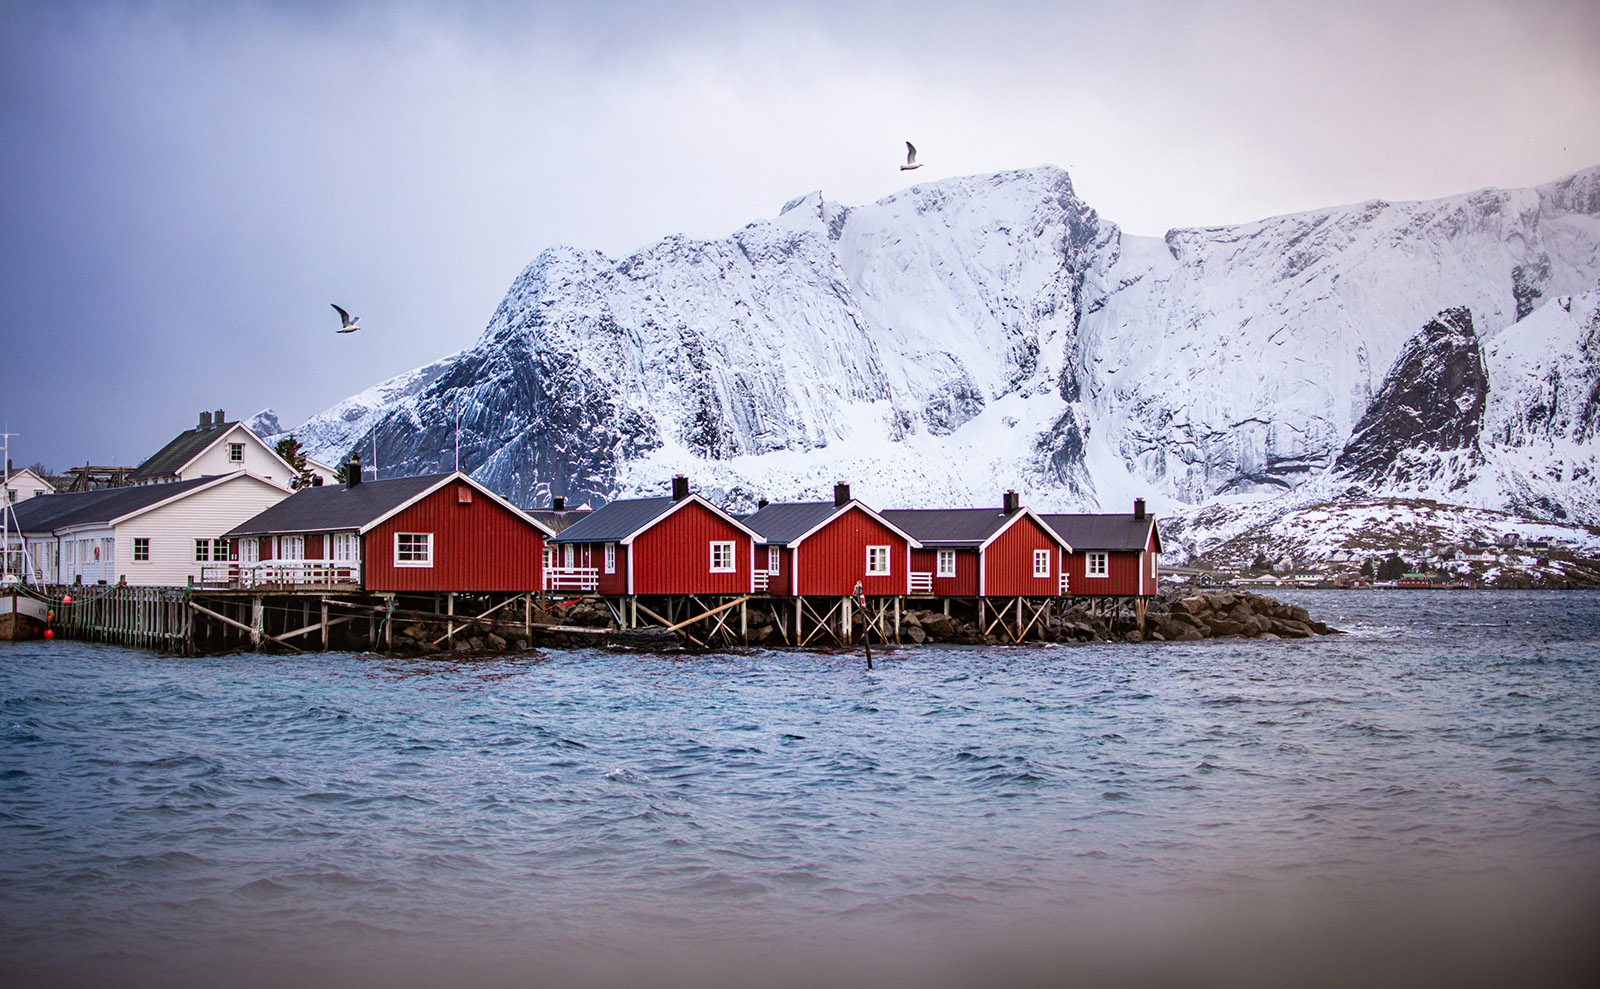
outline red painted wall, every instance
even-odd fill
[[[1087,551],[1077,551],[1067,557],[1067,569],[1069,580],[1069,596],[1132,596],[1141,594],[1139,576],[1141,563],[1148,569],[1147,555],[1143,553],[1125,552],[1110,552],[1108,561],[1109,577],[1086,578]],[[1154,594],[1155,583],[1146,577],[1144,594]]]
[[[790,551],[784,547],[778,547],[778,568],[769,576],[768,593],[777,596],[788,596],[792,594],[791,586],[793,573],[793,568],[790,558]],[[761,570],[768,570],[769,547],[757,545],[756,550],[756,569]]]
[[[907,592],[908,570],[908,542],[858,508],[852,509],[800,543],[795,550],[796,593],[802,596],[845,596],[851,594],[857,581],[862,581],[865,594],[871,596],[902,595]],[[867,545],[889,545],[890,574],[881,576],[865,576]]]
[[[751,537],[698,502],[690,501],[636,537],[631,547],[632,564],[634,568],[633,594],[709,594],[726,595],[749,594],[751,585]],[[710,573],[710,544],[714,541],[734,541],[733,572]]]
[[[984,595],[989,596],[1053,596],[1059,593],[1060,547],[1031,516],[1023,515],[999,535],[986,549],[984,555]],[[1051,562],[1049,576],[1042,578],[1033,577],[1033,555],[1035,550],[1048,550]]]
[[[362,550],[364,585],[368,590],[399,591],[518,591],[541,589],[541,561],[544,533],[476,490],[470,503],[459,503],[457,493],[460,481],[446,485],[364,535]],[[433,533],[433,565],[429,567],[394,567],[395,533],[429,532]]]
[[[944,597],[975,597],[977,593],[978,554],[975,549],[955,549],[955,577],[938,578],[937,548],[912,549],[912,571],[934,574],[932,583],[934,595]]]

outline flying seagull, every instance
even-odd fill
[[[907,159],[906,164],[900,166],[900,170],[910,170],[922,167],[916,160],[916,148],[908,141],[906,142],[907,154]]]
[[[338,313],[342,321],[342,328],[335,332],[344,333],[352,332],[359,329],[359,317],[352,318],[345,310],[335,304],[330,304]]]

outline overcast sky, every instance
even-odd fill
[[[908,184],[897,168],[907,138],[920,147],[919,181],[1051,163],[1069,170],[1081,198],[1132,233],[1159,234],[1174,226],[1227,223],[1377,197],[1402,200],[1545,182],[1600,161],[1600,5],[1588,0],[1330,3],[821,2],[817,3],[221,2],[0,1],[0,417],[17,464],[137,464],[208,408],[246,416],[270,405],[291,425],[385,378],[473,344],[515,275],[544,248],[559,242],[621,255],[675,232],[718,238],[811,189],[848,205],[872,201]],[[333,301],[362,317],[362,332],[337,336]]]

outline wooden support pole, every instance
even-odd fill
[[[251,610],[250,641],[252,648],[259,649],[263,641],[265,616],[264,611],[264,601],[262,596],[256,595],[251,598]]]
[[[454,638],[455,626],[453,621],[455,602],[455,592],[448,592],[447,601],[447,615],[451,617],[451,621],[447,622],[447,630],[445,639],[448,643],[448,647],[454,649]]]
[[[321,623],[322,633],[322,647],[323,651],[327,651],[330,646],[330,630],[328,610],[328,603],[326,597],[322,597],[320,604]]]

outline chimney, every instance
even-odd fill
[[[225,417],[224,410],[218,408],[213,414],[213,426],[221,426],[225,421]]]
[[[682,474],[673,476],[672,483],[672,497],[674,501],[681,501],[689,496],[689,486],[687,476]]]
[[[1144,499],[1138,497],[1134,502],[1134,511],[1133,513],[1135,521],[1144,521],[1146,517],[1146,508]]]
[[[201,430],[209,429],[211,426],[211,413],[207,411],[203,411],[199,413],[198,426],[197,428]]]
[[[1018,493],[1014,490],[1008,490],[1004,493],[1003,504],[1003,513],[1007,515],[1012,514],[1018,511],[1020,507],[1020,502]]]
[[[362,468],[358,455],[352,455],[345,467],[345,483],[346,489],[350,489],[360,484],[362,480]]]
[[[836,507],[842,507],[847,504],[851,499],[850,488],[848,483],[840,482],[835,484],[834,495],[834,503]]]
[[[758,500],[757,507],[758,511],[768,506],[770,502],[764,496]]]
[[[322,475],[318,474],[314,474],[312,480],[311,485],[315,487],[323,486],[324,482]]]
[[[565,510],[565,501],[564,496],[553,496],[552,501],[552,511],[561,512]]]

